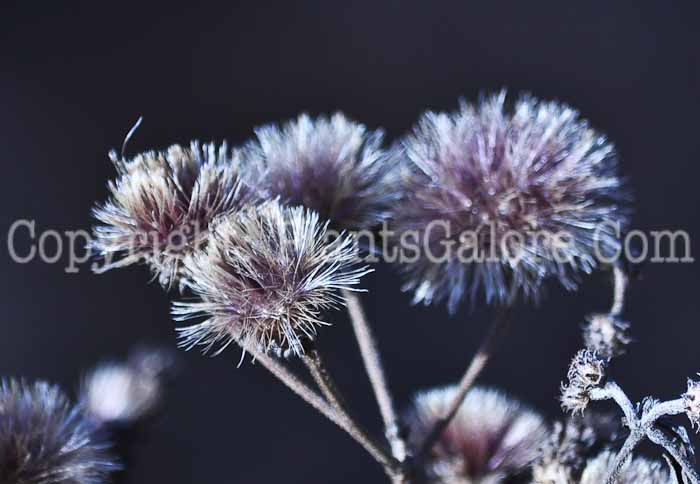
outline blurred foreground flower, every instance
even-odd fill
[[[73,405],[58,387],[41,382],[30,384],[13,380],[4,380],[0,385],[0,481],[4,484],[101,484],[107,482],[107,475],[118,467],[108,452],[109,444],[100,438],[96,425],[85,415],[80,407]]]
[[[538,449],[544,443],[547,433],[546,425],[540,416],[515,400],[510,399],[500,392],[476,387],[469,392],[458,412],[426,459],[425,470],[431,482],[446,484],[500,483],[523,472],[537,456]],[[417,396],[414,407],[407,419],[410,430],[409,442],[414,446],[421,444],[436,420],[442,417],[454,398],[455,388],[450,387],[428,391]]]

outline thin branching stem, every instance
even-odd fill
[[[255,361],[259,363],[305,401],[323,415],[349,434],[356,441],[379,463],[386,469],[396,469],[399,465],[384,449],[365,433],[359,430],[349,418],[342,412],[337,412],[318,394],[304,383],[279,361],[262,352],[249,348],[245,349],[254,356]]]
[[[347,413],[343,400],[338,391],[335,383],[322,360],[320,353],[315,349],[311,349],[301,358],[316,383],[326,399],[336,410]]]
[[[613,381],[609,381],[603,388],[596,388],[590,391],[590,398],[593,400],[607,400],[612,399],[622,410],[625,416],[627,426],[631,428],[637,423],[638,418],[636,414],[634,405],[619,385]]]
[[[635,429],[631,431],[622,448],[617,455],[606,480],[605,479],[605,484],[617,484],[621,472],[625,465],[629,460],[633,452],[638,445],[644,438],[644,433],[638,429]]]
[[[647,434],[650,440],[654,443],[663,447],[680,466],[687,480],[692,484],[700,484],[700,477],[694,467],[688,455],[682,450],[680,446],[675,443],[658,428],[651,428]]]
[[[386,436],[390,444],[393,456],[399,461],[403,461],[406,456],[406,445],[402,438],[393,401],[385,376],[378,349],[377,344],[357,293],[343,289],[342,294],[346,301],[348,311],[366,371],[374,393],[384,423]]]
[[[510,319],[510,306],[499,308],[490,329],[470,363],[459,384],[456,393],[445,414],[442,418],[438,419],[420,446],[417,455],[418,460],[426,456],[441,436],[458,411],[466,396],[487,364],[503,334],[509,325]]]

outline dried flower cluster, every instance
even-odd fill
[[[237,155],[231,153],[225,144],[219,146],[194,142],[187,148],[175,144],[164,152],[152,151],[138,155],[131,160],[121,159],[113,151],[110,155],[119,177],[109,183],[110,200],[94,209],[94,216],[103,224],[95,228],[91,248],[106,259],[99,272],[139,262],[146,262],[162,285],[168,287],[178,282],[183,260],[197,249],[206,237],[209,224],[216,216],[233,212],[256,200],[255,192],[242,182],[241,168]]]
[[[587,348],[595,352],[603,358],[608,359],[624,354],[626,346],[632,341],[629,335],[630,324],[611,314],[592,314],[587,319],[584,329],[584,343]]]
[[[402,146],[406,169],[402,191],[406,195],[393,214],[398,233],[413,231],[431,240],[434,254],[444,255],[445,240],[461,246],[462,256],[446,254],[439,262],[424,256],[402,267],[407,276],[405,288],[414,292],[414,301],[428,303],[445,299],[453,312],[464,297],[482,291],[489,302],[510,303],[517,292],[536,300],[543,280],[554,275],[566,288],[576,288],[576,273],[591,271],[597,264],[596,250],[607,255],[619,248],[619,241],[604,223],[626,223],[623,205],[622,182],[616,175],[616,154],[612,145],[580,118],[576,110],[554,102],[542,102],[527,96],[516,101],[512,111],[505,107],[505,92],[482,100],[476,107],[465,103],[456,114],[426,112]],[[436,220],[450,224],[449,232],[430,225]]]
[[[588,350],[582,350],[577,353],[572,361],[567,375],[568,383],[562,386],[561,404],[564,409],[573,413],[583,413],[590,401],[590,392],[593,388],[597,388],[603,383],[607,362],[599,357],[595,352]]]
[[[693,427],[700,431],[700,382],[689,379],[687,391],[682,397],[684,401],[686,414]]]
[[[318,213],[322,220],[330,220],[334,227],[352,230],[372,229],[387,218],[391,204],[396,198],[396,174],[382,147],[383,132],[379,131],[370,131],[363,125],[352,121],[339,113],[329,118],[321,117],[314,119],[305,114],[283,125],[268,125],[256,129],[256,139],[246,144],[242,155],[257,177],[254,181],[255,185],[265,191],[269,198],[279,197],[285,203],[291,206],[302,205]]]
[[[670,484],[674,483],[668,470],[663,464],[642,458],[635,458],[624,465],[618,480],[618,484]],[[613,464],[616,456],[614,452],[604,452],[588,463],[582,474],[580,481],[572,481],[571,484],[599,484],[604,483],[610,468]]]
[[[31,384],[14,380],[4,380],[0,385],[0,481],[4,484],[101,484],[105,482],[109,473],[118,467],[108,450],[109,446],[102,438],[97,428],[80,407],[72,404],[58,387],[41,382]]]
[[[526,471],[531,462],[537,457],[537,450],[545,441],[547,428],[542,417],[518,402],[507,397],[499,391],[480,388],[475,388],[468,394],[459,411],[434,448],[425,465],[429,478],[433,483],[456,484],[487,483],[496,484]],[[443,416],[455,393],[455,388],[449,387],[418,394],[413,408],[407,419],[411,433],[408,442],[414,446],[419,445],[436,420]]]
[[[177,320],[183,321],[203,315],[208,318],[203,322],[180,330],[183,346],[203,345],[207,350],[219,344],[222,349],[235,340],[244,348],[253,347],[264,352],[300,355],[304,353],[304,343],[314,340],[318,327],[327,324],[321,317],[324,310],[335,307],[342,301],[336,290],[354,288],[369,269],[355,266],[359,258],[357,243],[351,235],[344,235],[328,240],[326,223],[322,223],[317,214],[300,207],[287,208],[274,201],[247,209],[236,216],[221,218],[212,228],[207,247],[185,262],[193,292],[201,297],[201,301],[174,303],[173,312]]]

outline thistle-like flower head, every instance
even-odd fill
[[[59,388],[42,382],[32,384],[11,380],[0,382],[0,481],[4,484],[102,484],[107,482],[108,474],[118,467],[107,452],[108,446],[100,439],[93,423],[85,417],[80,408],[71,404]]]
[[[689,378],[687,391],[683,396],[686,413],[693,427],[697,429],[700,433],[700,381],[694,381]]]
[[[616,175],[617,158],[613,146],[579,117],[577,110],[555,102],[543,102],[527,96],[519,98],[511,111],[505,108],[505,92],[482,100],[475,106],[464,104],[456,114],[426,112],[397,155],[404,161],[403,192],[406,196],[393,212],[397,234],[416,234],[425,246],[420,257],[402,265],[407,277],[404,289],[414,291],[414,302],[430,303],[446,299],[451,312],[468,295],[474,298],[481,291],[489,302],[510,303],[518,295],[537,300],[543,279],[553,276],[569,289],[577,287],[577,274],[591,272],[598,263],[598,253],[608,257],[620,247],[614,225],[619,222],[624,228],[627,219],[622,208],[621,181]]]
[[[561,404],[564,409],[574,414],[579,413],[583,413],[590,401],[590,397],[589,393],[592,389],[602,385],[605,377],[605,373],[607,366],[607,361],[601,358],[593,351],[585,349],[579,351],[573,359],[567,374],[568,383],[562,385]]]
[[[292,206],[301,205],[318,212],[322,220],[330,220],[333,227],[351,230],[371,229],[385,219],[391,204],[396,198],[396,184],[391,181],[395,175],[382,148],[382,131],[369,131],[364,125],[352,121],[339,113],[329,118],[325,117],[311,118],[305,114],[283,125],[267,125],[256,129],[256,139],[248,143],[244,150],[245,161],[258,170],[255,182],[261,186],[271,198],[279,196],[282,202]]]
[[[630,324],[610,314],[593,314],[588,317],[584,327],[584,342],[586,347],[595,352],[602,357],[608,359],[624,354],[626,346],[632,341],[629,335]]]
[[[242,182],[241,168],[237,155],[230,153],[225,143],[218,148],[213,144],[200,145],[194,141],[189,148],[176,145],[164,151],[152,151],[141,154],[129,160],[121,159],[113,152],[110,156],[118,171],[118,178],[108,184],[111,197],[106,203],[95,208],[93,214],[103,224],[95,228],[91,248],[104,258],[104,263],[94,269],[99,272],[143,261],[148,264],[163,286],[169,287],[179,279],[183,259],[192,252],[205,240],[209,224],[218,215],[234,212],[256,199],[254,191]]]
[[[428,458],[426,471],[431,482],[452,484],[491,483],[496,484],[525,470],[537,455],[537,451],[546,439],[547,429],[542,418],[522,404],[507,397],[499,391],[476,388],[468,393],[457,414],[445,431]],[[436,421],[443,417],[455,394],[455,387],[428,391],[417,396],[414,407],[408,415],[408,422],[410,430],[409,441],[412,446],[419,446]]]
[[[271,201],[217,221],[211,231],[206,250],[196,254],[185,262],[192,289],[202,300],[198,302],[176,302],[172,309],[176,319],[182,321],[199,316],[206,317],[204,322],[180,330],[182,345],[189,348],[200,343],[209,349],[220,344],[222,349],[234,340],[244,348],[252,347],[265,352],[301,355],[304,351],[304,343],[314,339],[318,327],[326,324],[322,318],[322,312],[343,302],[337,289],[352,289],[369,270],[355,265],[359,258],[355,237],[344,234],[331,238],[327,237],[327,223],[321,223],[317,214],[301,207],[289,208],[281,206],[277,201]]]

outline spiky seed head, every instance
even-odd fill
[[[691,379],[688,379],[688,386],[687,391],[683,396],[686,413],[693,427],[700,432],[700,381],[695,381]]]
[[[573,359],[567,374],[568,383],[562,384],[561,402],[563,409],[574,414],[579,413],[583,413],[590,401],[590,390],[600,386],[604,381],[607,364],[606,360],[602,359],[593,351],[586,349],[579,351]]]
[[[665,465],[659,462],[652,461],[644,458],[635,458],[630,460],[624,465],[617,481],[620,484],[669,484],[673,482],[669,473]],[[580,480],[580,484],[602,484],[608,476],[616,458],[616,452],[605,451],[589,461],[584,470]]]
[[[610,314],[593,314],[588,316],[585,324],[583,333],[585,346],[602,357],[608,359],[624,354],[627,345],[631,342],[631,338],[629,334],[630,324]]]
[[[304,353],[304,344],[314,339],[319,327],[326,324],[322,318],[322,312],[343,302],[338,289],[352,290],[370,270],[356,265],[359,258],[357,243],[353,236],[345,234],[328,238],[327,223],[320,223],[318,214],[302,207],[288,208],[274,200],[255,207],[250,207],[237,215],[220,218],[212,229],[206,250],[194,255],[185,262],[191,282],[191,288],[202,300],[194,302],[176,302],[172,308],[176,320],[183,321],[200,316],[207,318],[198,324],[180,329],[181,345],[187,348],[203,344],[206,350],[220,345],[220,350],[235,340],[244,348],[253,347],[265,352],[300,355]]]
[[[546,442],[541,449],[540,453],[532,467],[533,478],[534,484],[565,484],[577,482],[587,461],[609,446],[616,440],[620,427],[619,418],[590,412],[583,416],[571,416],[564,422],[556,422]]]
[[[613,226],[618,222],[624,227],[627,221],[621,191],[622,183],[616,174],[617,157],[613,147],[604,136],[593,130],[575,109],[559,103],[541,101],[529,96],[520,97],[511,111],[505,107],[505,92],[482,99],[477,105],[463,104],[457,113],[426,112],[395,154],[403,161],[402,191],[406,198],[396,205],[393,214],[396,234],[417,234],[418,240],[426,241],[421,256],[402,265],[406,278],[404,289],[413,291],[415,302],[430,303],[446,300],[452,313],[466,296],[473,298],[482,292],[488,302],[509,303],[517,296],[537,300],[543,280],[550,276],[556,277],[567,289],[576,289],[579,274],[591,272],[598,263],[597,252],[609,257],[621,246]]]
[[[146,262],[162,285],[168,288],[180,278],[183,259],[192,252],[205,240],[209,224],[218,215],[234,212],[257,199],[255,192],[242,182],[242,170],[237,153],[229,151],[225,143],[220,146],[192,142],[189,148],[175,145],[164,151],[149,151],[128,160],[119,158],[113,151],[110,156],[117,170],[118,178],[108,184],[111,196],[107,202],[94,208],[93,214],[102,225],[94,227],[94,238],[89,246],[105,260],[95,265],[95,270],[99,272],[140,262]]]
[[[516,476],[526,469],[536,456],[538,448],[544,441],[548,432],[545,423],[539,415],[520,403],[506,396],[502,392],[478,387],[469,392],[454,419],[449,425],[427,459],[426,470],[431,482],[457,484],[483,482],[496,483],[508,477]],[[409,442],[414,448],[420,445],[436,421],[444,416],[456,393],[455,386],[423,392],[416,397],[413,408],[407,415],[407,423],[410,430]]]
[[[134,424],[151,415],[161,402],[164,390],[165,377],[173,364],[172,355],[167,351],[151,348],[135,351],[126,361],[103,362],[87,374],[83,382],[81,390],[81,400],[86,412],[94,419],[104,424],[115,426],[126,426]]]
[[[108,444],[101,439],[93,422],[84,415],[80,407],[73,405],[58,387],[42,382],[31,384],[14,380],[3,380],[0,384],[0,481],[4,484],[102,484],[107,482],[108,474],[119,468],[108,452]]]
[[[391,204],[396,198],[395,174],[382,147],[383,132],[379,131],[370,131],[363,125],[350,120],[342,114],[338,113],[330,117],[323,116],[313,119],[305,114],[282,125],[266,125],[255,130],[256,138],[248,143],[242,152],[246,162],[257,169],[258,175],[254,181],[264,189],[271,198],[279,196],[283,203],[293,206],[301,205],[318,212],[322,220],[331,220],[331,226],[354,231],[373,228],[386,218]]]

